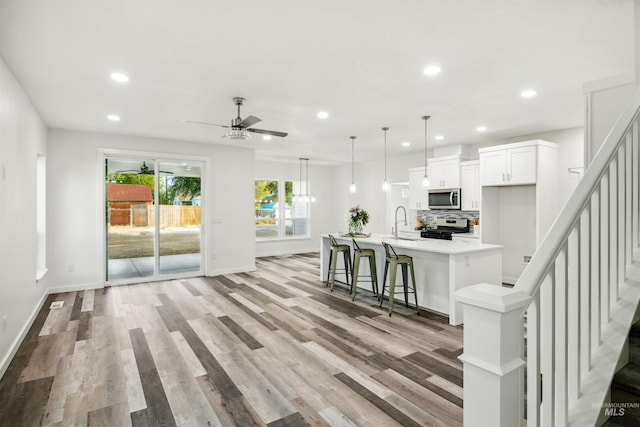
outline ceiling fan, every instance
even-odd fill
[[[128,170],[118,171],[115,173],[122,174],[127,174],[148,175],[154,175],[154,170],[150,169],[146,164],[147,163],[143,161],[143,163],[139,170]],[[167,171],[159,171],[161,175],[162,174],[169,175],[173,175],[173,172]]]
[[[200,124],[216,126],[227,128],[230,130],[222,137],[234,140],[246,140],[251,137],[250,133],[254,133],[282,137],[286,137],[289,133],[283,132],[252,128],[253,125],[261,121],[260,118],[250,115],[243,119],[240,117],[240,107],[244,104],[245,98],[239,97],[234,97],[233,101],[237,108],[237,117],[232,120],[230,126],[204,122],[188,120],[183,120],[183,122],[188,123]]]

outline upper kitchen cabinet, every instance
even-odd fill
[[[480,210],[481,204],[481,188],[479,176],[479,160],[460,162],[461,198],[462,202],[461,209],[467,211]]]
[[[481,187],[480,235],[483,243],[498,244],[503,246],[502,268],[503,272],[502,283],[515,284],[553,223],[561,207],[558,188],[561,174],[557,144],[544,141],[529,141],[479,149],[479,162]],[[461,199],[465,200],[464,192]]]
[[[428,171],[430,183],[430,189],[446,189],[461,188],[460,169],[461,157],[456,155],[457,156],[449,156],[433,158],[428,160]]]
[[[557,156],[557,145],[546,141],[538,140],[529,141],[483,148],[479,150],[479,159],[480,182],[482,186],[502,186],[536,184],[537,180],[541,173],[541,169],[544,165],[543,159],[547,156]]]
[[[424,177],[425,167],[420,167],[409,169],[409,209],[418,210],[424,210],[428,209],[428,188],[423,186],[422,182]]]

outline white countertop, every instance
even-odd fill
[[[426,238],[421,238],[411,237],[412,240],[405,240],[400,238],[396,240],[389,234],[377,234],[375,233],[368,237],[358,237],[356,238],[359,243],[380,244],[383,242],[390,244],[394,249],[399,248],[452,255],[456,255],[497,250],[502,248],[502,245],[485,244],[481,243],[475,239],[453,240],[445,240]],[[351,241],[352,238],[348,236],[342,236],[338,233],[332,235],[338,240],[346,240]],[[324,238],[329,235],[323,235]]]

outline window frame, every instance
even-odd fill
[[[255,242],[283,241],[311,239],[311,205],[310,196],[307,195],[305,212],[306,210],[306,215],[300,216],[296,216],[296,211],[295,204],[304,202],[296,201],[292,200],[291,205],[291,216],[287,218],[287,196],[286,191],[287,183],[291,181],[292,196],[295,197],[295,193],[301,183],[290,179],[271,179],[266,178],[262,179],[255,179],[255,182],[262,181],[267,181],[276,182],[278,191],[276,220],[277,231],[277,235],[269,237],[261,237],[255,236]],[[301,219],[306,220],[307,226],[306,234],[301,235],[287,235],[286,227],[288,221],[300,220]],[[306,186],[306,181],[301,184]],[[254,192],[254,201],[256,196]],[[257,228],[258,224],[254,223]]]

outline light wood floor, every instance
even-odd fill
[[[371,295],[360,291],[354,304],[343,288],[330,293],[319,278],[319,257],[318,253],[257,259],[257,272],[129,285],[98,290],[51,295],[0,383],[0,426],[52,425],[57,426],[170,426],[174,425],[193,426],[363,426],[462,425],[462,367],[457,358],[462,348],[462,329],[447,325],[447,318],[422,311],[420,316],[396,303],[398,310],[390,318]],[[49,310],[52,301],[64,301],[64,308]]]

